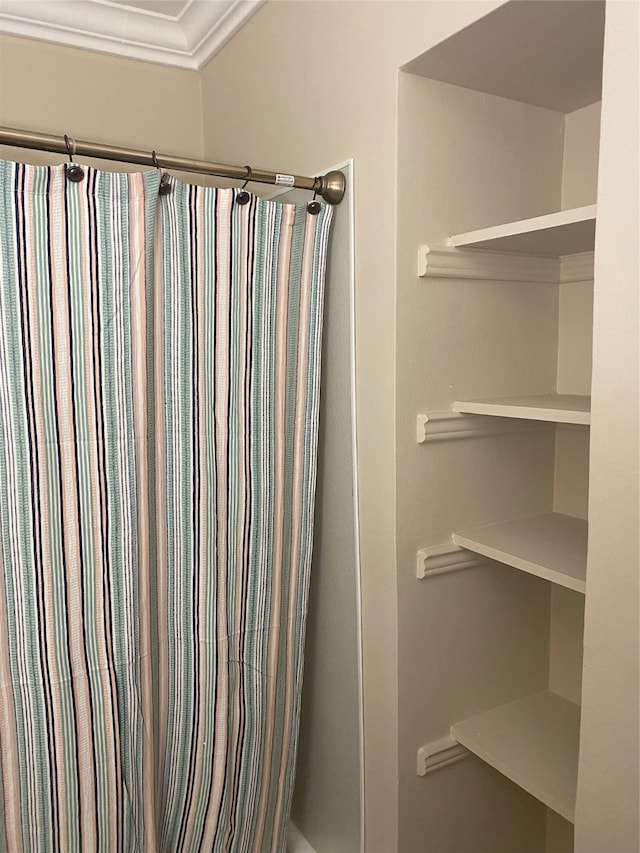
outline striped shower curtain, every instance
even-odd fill
[[[252,197],[246,206],[236,203],[237,191],[197,187],[173,180],[171,194],[158,196],[159,173],[116,174],[85,168],[82,182],[67,181],[64,166],[39,167],[0,162],[0,850],[49,852],[136,851],[283,851],[293,786],[313,524],[324,271],[331,207],[311,216],[304,205],[284,205]]]

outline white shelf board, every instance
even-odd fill
[[[574,822],[579,742],[580,707],[549,691],[544,691],[498,707],[455,724],[451,728],[451,737],[567,820]]]
[[[474,400],[455,401],[452,407],[454,411],[462,413],[515,418],[562,423],[586,425],[590,424],[590,396],[554,394],[552,395],[537,395],[497,398],[486,398]]]
[[[480,555],[506,564],[554,583],[584,594],[585,590],[588,524],[584,520],[557,513],[549,513],[543,515],[500,523],[459,532],[453,535],[454,544]]]
[[[449,240],[450,245],[457,248],[489,249],[493,251],[551,256],[562,256],[594,251],[596,211],[596,204],[562,211],[529,219],[504,224],[452,236]]]

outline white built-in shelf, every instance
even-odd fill
[[[473,400],[455,401],[452,407],[454,411],[462,413],[515,418],[561,423],[585,425],[590,424],[590,396],[553,394],[555,395],[537,395],[497,398],[486,398]]]
[[[543,515],[500,523],[459,532],[452,535],[454,544],[480,555],[503,563],[580,593],[585,593],[588,524],[584,520],[557,513],[549,513]]]
[[[502,252],[551,256],[562,256],[594,251],[596,211],[596,204],[583,207],[562,211],[529,219],[503,224],[450,237],[449,243],[452,247],[459,248],[487,249],[496,252]]]
[[[549,691],[544,691],[498,707],[453,725],[450,734],[455,740],[567,820],[574,822],[578,758],[580,714],[580,707]]]

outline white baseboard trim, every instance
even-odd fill
[[[295,825],[290,821],[287,842],[287,853],[316,853],[315,849],[313,848]]]

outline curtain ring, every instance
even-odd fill
[[[317,193],[317,189],[314,189],[314,193],[312,201],[307,204],[307,212],[311,215],[317,215],[320,211],[321,207],[320,202],[316,201]],[[315,180],[314,183],[315,186]]]
[[[161,176],[158,192],[159,196],[164,196],[170,194],[172,189],[171,182],[171,176],[165,171]],[[162,168],[159,163],[154,149],[151,154],[152,163],[157,170],[161,172]]]
[[[84,174],[82,167],[73,163],[73,156],[75,153],[75,141],[70,140],[66,133],[64,135],[65,144],[69,158],[69,163],[66,167],[65,174],[68,179],[73,182],[79,182],[83,180]]]
[[[245,181],[236,197],[236,202],[241,205],[244,205],[248,203],[250,199],[250,195],[245,189],[252,177],[252,169],[250,165],[245,166],[247,172],[247,176]]]

